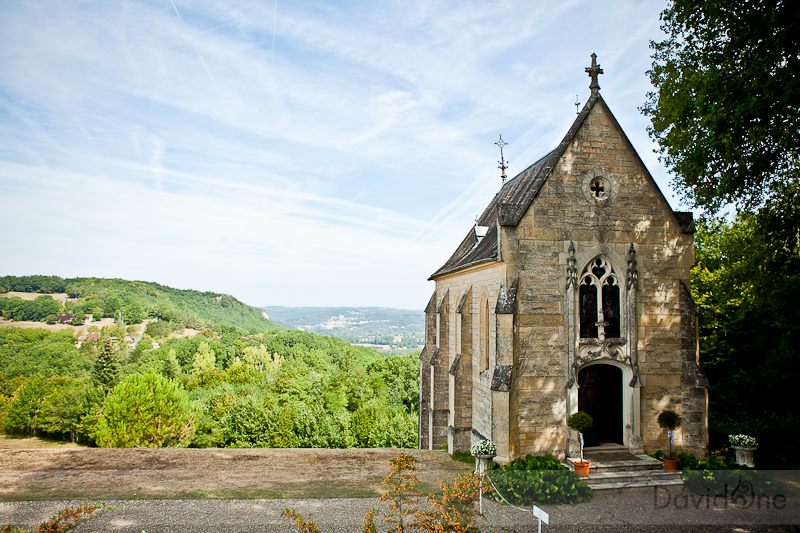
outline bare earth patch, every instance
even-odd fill
[[[470,465],[452,460],[444,451],[379,449],[116,449],[58,447],[33,449],[0,449],[0,501],[88,499],[251,498],[319,498],[374,497],[382,492],[381,479],[391,471],[388,461],[402,451],[418,458],[418,476],[425,492],[438,490],[440,479],[452,481],[458,473],[471,470]]]
[[[85,448],[79,445],[68,442],[44,439],[36,437],[27,437],[0,435],[0,450],[15,449],[30,449],[53,448]]]

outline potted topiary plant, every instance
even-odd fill
[[[578,411],[570,416],[567,421],[568,427],[573,430],[578,432],[580,444],[580,461],[574,462],[575,472],[580,477],[588,477],[590,463],[584,460],[583,452],[584,448],[584,443],[583,432],[591,428],[593,424],[593,418],[587,413],[583,411]]]
[[[660,427],[668,430],[669,444],[669,455],[663,458],[665,465],[665,470],[670,471],[678,471],[680,460],[672,455],[672,448],[674,437],[674,431],[680,427],[682,421],[680,415],[674,411],[668,410],[658,414],[657,422]]]

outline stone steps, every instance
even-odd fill
[[[589,476],[586,480],[589,486],[594,490],[602,490],[628,488],[635,488],[655,486],[675,486],[684,485],[680,472],[665,472],[662,462],[646,455],[636,455],[636,460],[614,461],[603,461],[591,462]],[[576,458],[567,458],[564,464],[574,470],[573,461],[580,460]]]
[[[584,454],[588,454],[602,452],[627,452],[628,448],[623,445],[612,443],[605,443],[600,445],[594,446],[584,446]]]

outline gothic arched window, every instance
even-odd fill
[[[480,333],[479,356],[478,373],[483,372],[489,368],[489,349],[490,345],[489,338],[489,305],[487,296],[485,294],[481,300],[480,309]]]
[[[610,263],[604,258],[598,257],[587,266],[581,277],[579,294],[580,338],[620,338],[621,327],[620,298],[620,283]]]

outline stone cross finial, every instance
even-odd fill
[[[597,94],[600,88],[597,77],[598,75],[603,74],[603,71],[597,63],[596,60],[597,56],[594,52],[591,56],[592,60],[592,64],[591,67],[585,69],[585,72],[588,73],[592,80],[590,87],[592,94]]]

